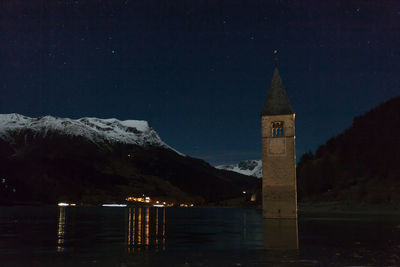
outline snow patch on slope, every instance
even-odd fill
[[[14,140],[12,133],[18,132],[28,129],[44,137],[50,132],[59,132],[66,135],[84,137],[99,145],[108,142],[114,143],[116,142],[128,144],[133,144],[141,146],[157,146],[166,148],[174,151],[183,156],[183,154],[175,150],[162,141],[158,134],[149,125],[147,121],[137,120],[129,120],[121,121],[114,118],[110,119],[103,119],[88,117],[75,120],[67,118],[60,118],[51,116],[47,116],[36,118],[32,118],[15,113],[11,114],[0,114],[0,138],[13,144]]]
[[[260,160],[245,160],[247,161],[243,161],[236,164],[224,165],[214,166],[218,169],[220,169],[232,171],[242,174],[252,176],[254,176],[258,178],[262,178],[262,161]]]

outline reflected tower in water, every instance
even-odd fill
[[[128,252],[140,251],[142,249],[147,249],[153,247],[157,250],[161,249],[165,251],[166,241],[166,229],[165,225],[166,219],[166,212],[165,208],[158,208],[140,207],[136,208],[132,207],[133,208],[128,208],[127,239],[127,248]]]
[[[298,241],[298,224],[297,219],[263,219],[263,240],[265,249],[276,250],[295,250],[299,248]]]

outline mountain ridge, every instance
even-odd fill
[[[67,135],[85,137],[92,142],[96,144],[110,142],[118,142],[143,146],[147,145],[164,147],[172,150],[182,155],[184,155],[163,142],[157,132],[151,127],[147,121],[141,120],[119,120],[114,118],[108,119],[101,119],[93,117],[85,117],[78,119],[63,118],[51,116],[50,115],[34,118],[15,113],[10,114],[0,114],[0,138],[12,142],[14,141],[12,136],[7,133],[29,129],[34,132],[40,133],[46,136],[49,131],[58,131]]]
[[[204,161],[186,156],[167,145],[145,121],[120,121],[112,119],[83,118],[78,120],[64,119],[48,116],[37,118],[31,118],[17,114],[0,115],[0,177],[6,180],[6,184],[0,186],[0,202],[51,203],[63,200],[88,203],[97,203],[103,201],[123,201],[128,196],[144,194],[158,198],[203,203],[218,202],[222,200],[241,196],[243,190],[252,190],[256,182],[240,174],[216,169]]]
[[[253,176],[258,178],[262,178],[262,160],[246,160],[242,161],[238,162],[240,163],[232,164],[228,164],[214,166],[218,169],[222,169],[224,170],[233,171],[244,175]]]

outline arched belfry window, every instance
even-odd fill
[[[284,132],[283,123],[282,121],[275,121],[277,122],[272,122],[272,136],[275,137],[284,136]]]

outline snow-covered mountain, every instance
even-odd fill
[[[242,174],[246,175],[253,176],[260,178],[262,177],[262,161],[260,160],[246,160],[236,164],[226,165],[222,165],[216,166],[216,168],[221,169],[232,171]]]
[[[56,203],[66,201],[77,203],[119,203],[128,196],[137,196],[146,195],[176,202],[181,201],[187,203],[213,203],[242,196],[242,190],[251,191],[258,186],[257,179],[235,173],[218,170],[201,160],[179,154],[162,141],[158,134],[149,125],[146,121],[120,121],[116,119],[83,118],[75,120],[48,116],[37,118],[31,118],[17,114],[0,115],[0,176],[7,181],[7,188],[0,186],[0,203]]]
[[[157,132],[150,127],[147,121],[135,120],[128,120],[122,121],[115,119],[104,119],[85,117],[77,120],[66,118],[60,118],[51,116],[47,116],[36,118],[32,118],[18,114],[13,113],[11,114],[0,114],[0,138],[10,143],[15,143],[15,134],[28,130],[39,136],[44,137],[50,133],[57,133],[72,136],[78,136],[86,138],[97,145],[101,145],[105,143],[116,143],[133,144],[146,147],[151,146],[162,147],[173,150],[181,155],[183,155],[163,142]]]

